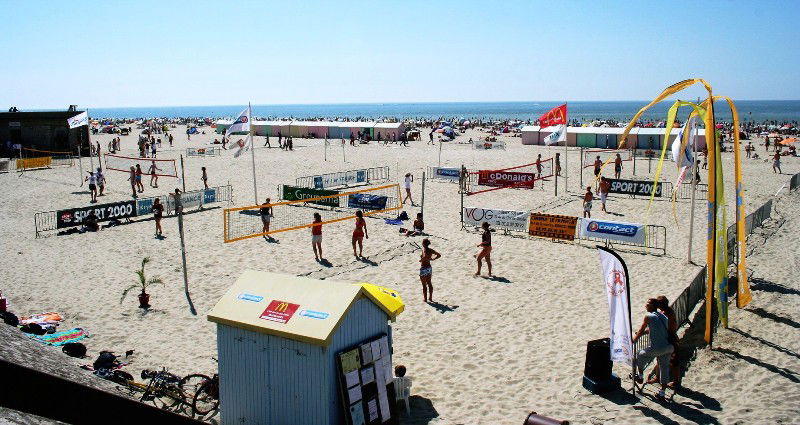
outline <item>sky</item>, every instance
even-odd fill
[[[800,53],[795,19],[800,15],[800,1],[504,1],[500,2],[470,1],[258,1],[74,1],[66,2],[0,0],[5,17],[0,37],[4,59],[0,68],[0,109],[16,106],[22,109],[62,108],[70,104],[91,107],[269,104],[593,100],[649,100],[672,83],[688,78],[705,78],[717,93],[739,100],[800,99]],[[686,97],[702,96],[698,88]]]

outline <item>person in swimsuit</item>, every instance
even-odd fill
[[[85,177],[85,181],[88,181],[91,197],[91,203],[97,203],[97,178],[93,172],[89,170],[89,176]]]
[[[161,226],[161,222],[163,215],[163,211],[164,207],[159,198],[155,198],[154,202],[152,206],[152,210],[156,228],[156,237],[160,237],[164,234]]]
[[[587,186],[587,191],[584,196],[583,201],[583,205],[584,209],[583,216],[585,218],[591,218],[591,214],[593,195],[591,190],[591,186]]]
[[[156,188],[158,187],[158,178],[157,171],[161,171],[161,169],[157,167],[155,161],[152,161],[151,165],[148,170],[148,174],[149,173],[151,177],[150,186]]]
[[[420,259],[420,280],[422,285],[424,300],[426,303],[433,302],[432,271],[431,262],[442,257],[438,252],[431,248],[429,239],[425,238],[422,242],[422,253]]]
[[[776,151],[773,157],[773,165],[772,163],[773,173],[775,173],[782,174],[780,161],[780,153]]]
[[[261,231],[265,234],[265,238],[270,237],[266,235],[270,230],[270,223],[272,215],[272,208],[273,207],[269,206],[270,202],[270,198],[266,198],[265,202],[260,209],[260,214],[263,226]]]
[[[403,199],[402,204],[405,204],[406,201],[409,200],[411,201],[411,205],[415,207],[415,205],[411,196],[411,189],[413,180],[413,176],[411,173],[407,173],[404,178],[404,187],[406,194],[405,198]]]
[[[136,172],[135,167],[131,166],[130,169],[129,182],[130,180],[132,191],[132,197],[137,199],[137,195],[136,191],[137,187],[136,180]]]
[[[614,163],[614,171],[615,179],[619,179],[620,177],[623,166],[622,165],[622,160],[620,154],[616,154],[616,157]]]
[[[491,252],[492,248],[490,227],[488,222],[483,222],[482,227],[483,231],[481,237],[481,243],[476,246],[482,249],[476,256],[477,262],[477,271],[474,276],[479,276],[481,273],[482,261],[485,257],[488,270],[488,274],[491,278],[492,274]]]
[[[320,261],[323,259],[322,252],[322,221],[320,213],[314,213],[313,216],[314,217],[313,224],[311,228],[312,240],[312,248],[314,252],[316,261]]]
[[[352,239],[352,244],[354,256],[357,258],[362,257],[363,245],[363,240],[364,238],[368,239],[368,234],[365,220],[364,220],[362,210],[356,211],[355,228],[353,232]],[[356,254],[356,245],[358,245],[358,254]]]
[[[144,188],[142,182],[141,183],[143,173],[141,168],[139,164],[136,164],[135,179],[137,188],[139,193],[143,193]]]
[[[412,230],[407,230],[405,234],[408,236],[413,236],[422,235],[424,230],[424,226],[423,215],[422,213],[417,213],[416,219],[414,221]]]
[[[594,174],[596,177],[600,174],[602,166],[602,162],[599,155],[597,157],[596,155],[596,160],[594,162]]]
[[[208,189],[208,185],[207,182],[208,178],[207,174],[206,167],[201,167],[202,173],[201,180],[203,181],[205,189]]]

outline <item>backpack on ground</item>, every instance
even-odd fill
[[[116,362],[117,356],[110,352],[106,351],[101,351],[100,354],[93,364],[93,368],[96,370],[101,369],[111,369],[115,366]]]
[[[62,352],[72,357],[81,358],[85,357],[87,350],[86,346],[81,343],[74,342],[72,343],[67,343],[62,346]]]
[[[0,312],[0,316],[5,324],[7,324],[15,327],[19,325],[19,320],[17,316],[10,312],[6,311],[4,312]]]
[[[42,326],[36,323],[29,323],[20,327],[21,331],[25,333],[37,335],[43,335],[47,332],[46,331]]]

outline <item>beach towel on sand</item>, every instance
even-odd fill
[[[71,342],[76,342],[85,338],[90,337],[90,334],[85,330],[81,328],[74,328],[69,330],[50,334],[33,336],[31,337],[42,343],[54,346],[59,346]]]
[[[39,326],[50,325],[57,325],[63,320],[62,316],[58,313],[54,312],[48,312],[46,313],[35,314],[28,316],[24,316],[20,318],[19,323],[20,325],[24,325],[34,323],[41,325]]]
[[[384,219],[385,224],[394,225],[402,225],[403,223],[403,221],[398,219]]]

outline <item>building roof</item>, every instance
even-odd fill
[[[0,120],[14,120],[49,119],[64,119],[66,124],[66,119],[70,118],[83,112],[81,109],[76,111],[43,111],[35,112],[37,111],[13,112],[0,112]]]
[[[403,124],[398,122],[394,122],[392,123],[375,123],[374,128],[399,129]]]
[[[366,283],[351,284],[259,271],[247,270],[233,284],[208,314],[208,320],[217,323],[322,346],[328,346],[331,342],[333,335],[353,304],[361,298],[367,298],[384,311],[389,319],[393,320],[404,310],[404,305],[398,293],[389,289]]]

